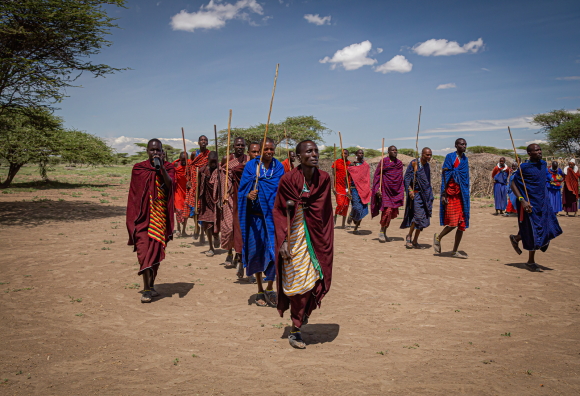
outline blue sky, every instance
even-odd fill
[[[274,123],[289,116],[314,115],[335,132],[325,137],[326,144],[338,143],[338,130],[342,132],[344,145],[380,148],[381,140],[402,147],[414,147],[419,105],[423,106],[420,146],[430,145],[437,153],[448,152],[457,137],[465,137],[469,144],[510,148],[506,127],[510,125],[518,146],[542,137],[530,123],[531,115],[557,109],[580,108],[580,1],[531,1],[289,1],[285,0],[161,1],[140,0],[127,2],[127,9],[110,8],[120,27],[109,37],[114,44],[93,59],[97,62],[133,69],[103,78],[84,76],[78,81],[84,88],[70,88],[58,112],[69,126],[107,138],[118,151],[128,152],[133,142],[160,136],[175,145],[182,126],[189,138],[212,133],[213,125],[226,128],[229,108],[233,109],[233,126],[243,127],[266,121],[276,62],[281,64],[272,115]]]

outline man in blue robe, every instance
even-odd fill
[[[495,205],[496,215],[503,215],[506,209],[507,205],[507,186],[508,184],[510,171],[508,166],[506,165],[506,161],[504,157],[501,157],[498,164],[497,164],[492,173],[492,177],[494,181],[494,187],[493,189]]]
[[[418,238],[421,231],[429,226],[432,213],[432,206],[434,198],[431,183],[430,163],[432,156],[432,150],[427,147],[422,149],[421,157],[417,166],[417,160],[414,160],[409,164],[404,177],[404,183],[407,196],[404,217],[400,229],[409,228],[409,232],[406,238],[406,247],[410,249],[414,248],[423,249],[418,243]],[[415,231],[415,235],[413,239],[413,231]]]
[[[257,306],[277,306],[277,296],[273,288],[276,273],[275,262],[275,235],[274,222],[272,213],[280,179],[285,174],[283,164],[274,158],[275,142],[267,137],[265,145],[262,149],[263,157],[261,161],[259,156],[247,162],[244,168],[240,182],[238,196],[238,214],[241,228],[243,244],[242,251],[242,261],[246,269],[246,276],[256,275],[258,294],[256,300]],[[264,280],[269,282],[265,291],[262,285],[262,272],[265,276]],[[258,183],[256,184],[256,175],[258,175]]]
[[[511,187],[517,197],[517,206],[519,231],[518,235],[510,235],[510,241],[514,249],[519,254],[523,253],[518,245],[521,240],[524,249],[529,251],[529,258],[526,266],[532,271],[541,271],[540,267],[535,263],[535,250],[546,251],[551,240],[563,233],[559,224],[550,202],[546,184],[547,164],[542,159],[542,150],[538,144],[531,144],[526,148],[529,156],[529,161],[521,164],[513,179]]]

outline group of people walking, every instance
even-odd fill
[[[239,278],[255,277],[258,290],[256,305],[276,307],[281,317],[289,309],[292,322],[289,343],[300,350],[306,347],[300,331],[330,289],[332,277],[335,226],[340,215],[342,222],[337,228],[346,228],[346,222],[354,225],[354,234],[358,234],[361,222],[370,212],[372,217],[380,216],[379,243],[391,242],[387,232],[392,220],[399,216],[399,209],[405,207],[401,228],[409,229],[404,245],[409,249],[424,249],[418,242],[419,234],[430,226],[434,197],[431,181],[431,149],[424,147],[419,157],[410,162],[405,171],[395,146],[390,146],[372,176],[362,148],[355,153],[355,160],[350,162],[347,149],[332,164],[332,176],[319,168],[319,151],[315,141],[301,141],[282,163],[274,157],[276,143],[267,137],[263,142],[247,144],[243,138],[235,138],[232,153],[220,160],[216,152],[208,149],[208,138],[202,135],[198,141],[199,148],[189,158],[185,151],[172,163],[163,160],[163,147],[158,139],[149,140],[147,147],[148,160],[134,165],[127,205],[127,223],[129,242],[137,253],[144,285],[140,302],[147,303],[159,295],[155,288],[155,281],[160,263],[164,258],[166,244],[176,236],[187,236],[187,220],[193,218],[193,239],[210,245],[206,255],[211,258],[218,247],[227,250],[226,266],[237,269]],[[546,209],[548,189],[545,183],[547,170],[539,145],[529,145],[529,162],[521,164],[520,172],[511,174],[511,193],[517,197],[513,201],[519,214],[519,234],[510,236],[511,245],[520,255],[519,241],[530,253],[527,266],[534,271],[541,270],[534,261],[535,250],[546,250],[550,241],[562,232],[553,211]],[[440,197],[440,224],[445,227],[433,237],[433,248],[438,255],[442,250],[442,239],[456,228],[452,257],[469,258],[459,247],[463,234],[470,225],[470,179],[466,140],[457,138],[454,152],[447,154],[443,164]],[[331,192],[335,195],[336,207],[333,212]]]
[[[559,161],[552,161],[546,172],[546,184],[548,191],[548,196],[552,210],[557,214],[563,211],[569,216],[576,216],[578,210],[579,186],[580,173],[577,165],[575,159],[571,159],[563,170],[559,166]],[[508,216],[512,213],[516,213],[515,205],[516,197],[510,186],[518,167],[517,163],[513,162],[511,168],[507,166],[505,158],[502,156],[492,172],[492,177],[494,184],[493,188],[496,214],[501,215]]]

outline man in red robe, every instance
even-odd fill
[[[335,196],[336,202],[337,204],[334,216],[334,224],[336,224],[337,218],[338,215],[343,216],[341,228],[344,230],[351,196],[348,189],[349,183],[347,179],[347,167],[351,165],[351,161],[348,161],[349,151],[345,149],[342,152],[342,158],[335,160],[332,166],[334,183],[332,190]]]
[[[175,170],[172,164],[163,160],[163,151],[161,142],[157,139],[153,139],[148,142],[147,148],[148,160],[135,164],[132,171],[127,207],[126,224],[129,235],[128,245],[134,246],[140,267],[138,274],[143,276],[144,287],[141,299],[141,303],[150,303],[153,297],[160,296],[154,289],[154,284],[160,263],[165,257],[165,248],[168,241],[172,239],[174,220],[174,197],[173,182],[175,175]]]
[[[181,152],[179,159],[173,162],[175,169],[174,192],[174,203],[177,231],[177,236],[187,236],[186,231],[187,222],[189,215],[189,209],[186,203],[187,183],[186,170],[189,162],[187,152]]]
[[[239,177],[235,169],[244,165],[250,158],[244,153],[246,145],[244,138],[239,137],[234,140],[234,153],[229,155],[229,163],[226,157],[224,157],[220,168],[222,189],[224,193],[222,209],[222,217],[220,226],[221,244],[222,248],[228,250],[228,254],[226,260],[226,264],[234,269],[241,258],[242,246],[243,245],[238,215],[238,190],[241,173]],[[234,249],[236,254],[234,259],[233,252]],[[226,161],[228,168],[226,175]],[[227,192],[226,189],[226,179],[227,181]]]
[[[299,349],[304,349],[306,345],[301,336],[301,327],[307,323],[312,311],[321,305],[321,301],[330,289],[332,275],[334,228],[332,219],[332,204],[330,192],[331,179],[329,174],[318,169],[319,152],[316,143],[308,140],[298,143],[296,150],[300,165],[282,177],[279,184],[273,213],[276,226],[276,276],[278,295],[277,309],[281,317],[289,308],[292,322],[292,328],[289,338],[290,345]],[[290,200],[294,205],[288,206]]]
[[[211,151],[208,156],[208,162],[205,166],[201,167],[198,173],[199,193],[199,215],[198,219],[203,225],[203,229],[207,236],[210,248],[209,250],[205,252],[206,256],[211,257],[215,256],[215,248],[220,246],[219,236],[221,215],[219,205],[221,197],[219,185],[218,155],[215,151]]]
[[[285,173],[287,173],[294,169],[294,163],[296,159],[296,155],[294,151],[289,151],[288,154],[288,158],[283,161],[282,162],[282,163],[284,166]]]
[[[190,210],[189,217],[194,217],[195,214],[198,214],[199,192],[197,186],[198,172],[201,167],[207,164],[208,160],[209,150],[207,149],[208,139],[205,135],[201,135],[198,140],[199,149],[194,153],[196,154],[192,161],[188,166],[187,171],[188,189],[186,197],[186,202]],[[196,223],[193,237],[196,241],[200,235],[200,230],[199,223]],[[205,242],[204,234],[202,232],[201,243]]]
[[[564,175],[563,192],[562,196],[563,200],[563,209],[566,213],[566,216],[569,216],[569,213],[573,213],[575,217],[578,210],[578,201],[579,191],[578,189],[580,173],[578,167],[575,162],[575,158],[569,161],[568,167],[564,168]]]

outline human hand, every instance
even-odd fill
[[[247,198],[248,198],[253,201],[257,199],[258,190],[254,190],[250,192],[247,196]]]
[[[523,210],[527,212],[527,213],[531,213],[533,209],[533,208],[529,202],[525,200],[522,200],[521,203]]]
[[[441,203],[442,201],[443,205],[447,205],[448,204],[448,200],[446,194],[442,194],[441,199]]]
[[[410,191],[409,193],[409,197],[412,201],[414,198],[414,191]]]
[[[279,252],[283,259],[286,260],[290,260],[291,258],[291,256],[288,249],[288,245],[287,241],[284,241],[280,248]]]

